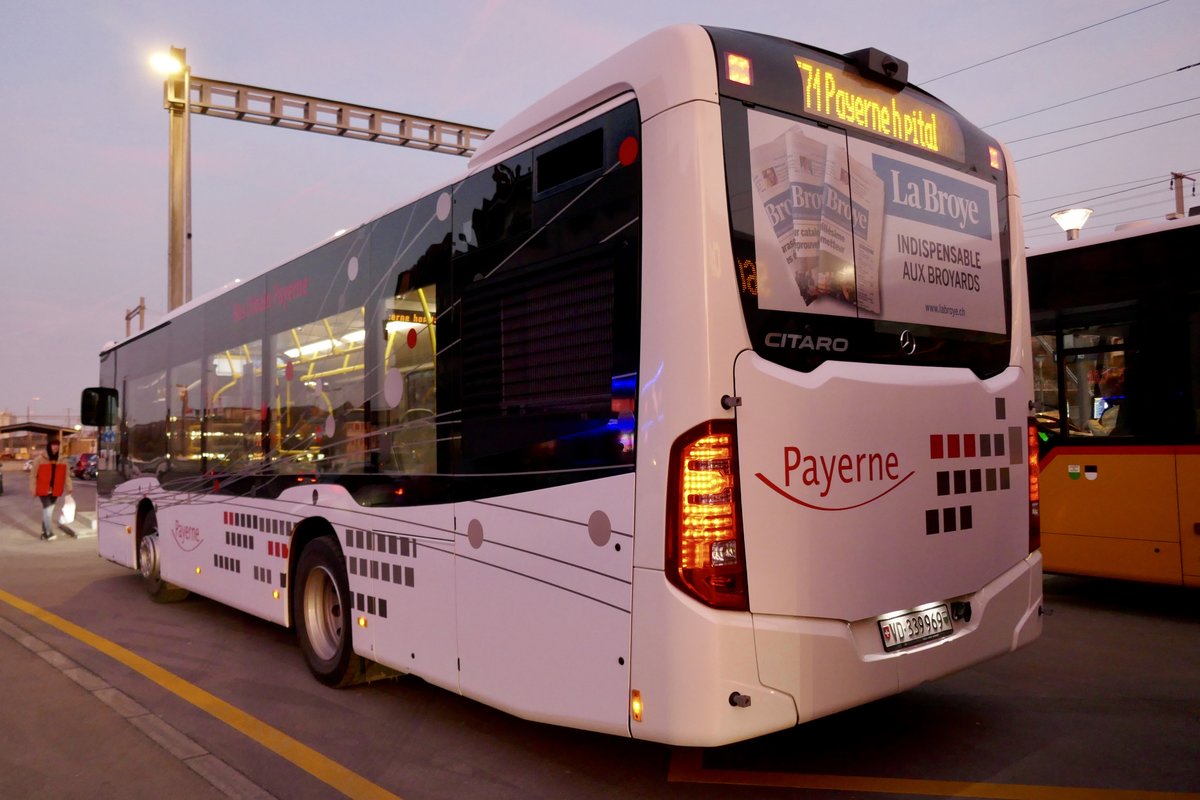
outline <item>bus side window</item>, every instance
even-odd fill
[[[1190,396],[1191,412],[1190,416],[1192,427],[1184,432],[1193,434],[1200,433],[1200,309],[1191,313],[1189,319],[1189,346],[1191,370],[1190,369],[1191,389]]]
[[[398,277],[396,292],[385,307],[383,361],[383,406],[379,437],[380,469],[406,475],[437,473],[438,407],[436,389],[435,355],[437,343],[437,298],[435,285],[410,287],[412,273],[403,273]]]
[[[367,471],[372,444],[364,410],[365,308],[358,307],[282,330],[270,339],[273,369],[270,435],[270,448],[273,470],[283,474],[311,472],[356,473]]]
[[[210,471],[228,474],[250,469],[262,461],[262,417],[261,376],[262,372],[261,341],[253,341],[209,353],[205,360],[207,400],[205,418],[205,451]]]
[[[1064,335],[1064,353],[1066,357],[1065,385],[1069,423],[1068,435],[1099,437],[1129,435],[1126,375],[1127,339],[1128,325],[1114,325],[1075,329]]]

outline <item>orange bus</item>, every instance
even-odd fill
[[[1200,245],[1200,216],[1158,223],[1147,223],[1098,237],[1027,252],[1032,319],[1036,409],[1040,440],[1041,541],[1046,571],[1200,587],[1200,272],[1196,264]]]

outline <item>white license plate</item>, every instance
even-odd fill
[[[901,614],[877,621],[885,651],[891,651],[907,647],[953,634],[953,625],[948,606],[943,604],[920,610]]]

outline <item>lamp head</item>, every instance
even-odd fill
[[[1073,208],[1054,212],[1051,216],[1067,234],[1068,240],[1077,239],[1080,230],[1093,212],[1091,208]]]

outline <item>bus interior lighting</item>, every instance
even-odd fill
[[[727,71],[727,76],[730,81],[749,86],[753,84],[752,73],[752,65],[749,58],[733,53],[726,53]]]

